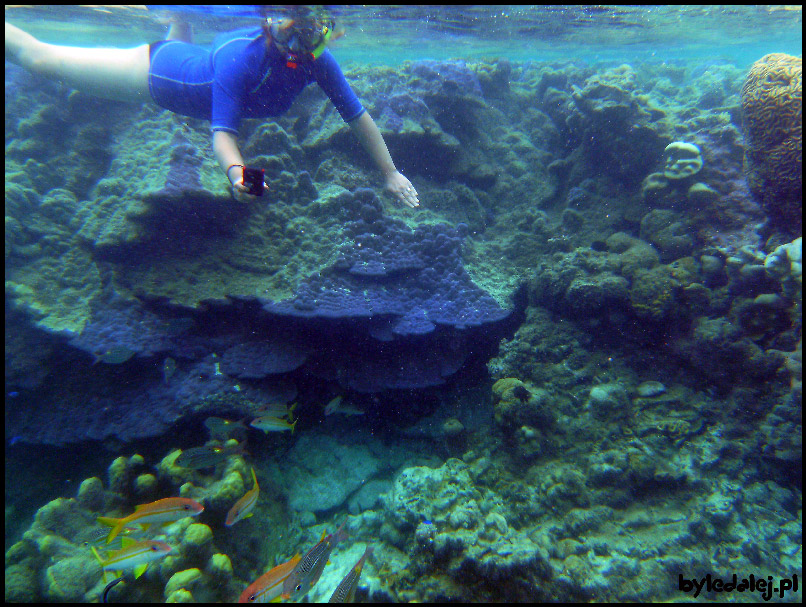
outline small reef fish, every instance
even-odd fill
[[[184,450],[173,462],[178,466],[195,470],[213,467],[224,461],[230,456],[234,454],[243,453],[243,449],[240,446],[235,448],[215,445],[205,445]]]
[[[366,560],[373,553],[373,547],[367,546],[366,550],[357,563],[347,574],[340,583],[329,599],[329,603],[350,603],[354,602],[355,594],[363,567]]]
[[[92,546],[92,550],[102,569],[105,584],[107,571],[116,572],[133,569],[135,578],[139,578],[145,571],[151,562],[162,558],[172,551],[172,547],[166,543],[161,541],[147,540],[138,542],[130,538],[122,538],[123,547],[119,550],[110,552],[105,559],[101,558],[96,549]]]
[[[243,420],[237,421],[233,421],[218,417],[208,417],[204,423],[210,434],[210,438],[214,440],[225,440],[232,437],[239,441],[246,437],[248,430],[243,424]]]
[[[283,590],[281,596],[283,600],[291,599],[295,601],[303,597],[318,581],[334,547],[341,541],[348,537],[347,533],[343,530],[344,524],[335,533],[325,537],[324,532],[321,539],[301,560],[283,583]]]
[[[341,414],[350,416],[353,415],[364,415],[365,411],[354,408],[347,405],[342,405],[342,396],[337,396],[326,405],[324,412],[326,416],[334,414]]]
[[[324,410],[325,415],[328,416],[332,414],[337,411],[342,400],[342,396],[337,396],[329,401]]]
[[[95,359],[92,364],[94,365],[100,362],[108,364],[121,364],[132,358],[136,352],[129,348],[122,346],[117,346],[109,349],[102,353],[94,353]]]
[[[240,596],[238,602],[241,603],[260,603],[279,602],[282,591],[282,583],[294,569],[301,559],[301,555],[297,554],[286,562],[276,566],[261,576],[254,582],[247,587]]]
[[[106,543],[109,533],[109,528],[105,526],[93,528],[80,534],[76,540],[79,541],[86,546],[97,544]],[[136,533],[138,530],[132,527],[125,527],[120,531],[119,536],[129,536]]]
[[[246,492],[235,504],[228,513],[225,522],[225,526],[229,527],[244,519],[252,516],[252,511],[258,501],[259,493],[259,487],[254,470],[252,467],[251,472],[254,484],[252,489]]]
[[[98,523],[112,528],[107,539],[107,544],[111,543],[115,538],[127,525],[136,524],[141,525],[145,531],[151,524],[172,522],[190,516],[198,516],[205,508],[193,499],[176,497],[162,499],[146,504],[135,506],[135,512],[124,518],[98,517]]]
[[[289,430],[293,433],[298,420],[293,421],[293,423],[274,416],[266,415],[254,419],[249,425],[267,433],[272,432]]]

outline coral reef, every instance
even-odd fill
[[[295,370],[305,362],[308,354],[299,345],[295,345],[291,340],[282,340],[277,338],[258,342],[248,342],[239,344],[227,349],[221,358],[221,369],[225,374],[242,378],[262,378],[272,374],[281,374]]]
[[[648,161],[663,152],[665,128],[659,119],[663,114],[640,91],[637,72],[627,64],[588,76],[581,87],[573,86],[567,108],[566,124],[575,139],[581,142],[591,161],[601,164],[600,168],[632,182],[636,176],[647,173]],[[606,145],[590,145],[590,141],[606,140]]]
[[[539,597],[567,600],[617,595],[637,598],[662,595],[663,569],[679,565],[678,550],[692,550],[691,541],[716,546],[719,542],[717,531],[730,527],[737,539],[720,549],[734,555],[754,527],[737,502],[736,483],[719,481],[691,501],[684,516],[665,510],[662,497],[648,497],[656,491],[691,495],[694,482],[689,473],[674,473],[670,467],[632,447],[622,454],[607,450],[591,457],[586,464],[555,463],[535,466],[532,485],[498,477],[500,471],[488,456],[450,459],[440,468],[410,467],[401,471],[383,501],[388,517],[380,530],[382,538],[406,555],[394,558],[400,568],[412,573],[388,576],[379,595],[402,600],[447,597],[510,601]],[[638,510],[626,504],[615,505],[613,492],[618,484],[629,484],[650,502]],[[756,482],[747,498],[750,504],[771,497],[786,503],[793,494]],[[788,521],[781,546],[795,546],[798,525],[789,513],[777,520]],[[709,566],[713,551],[694,549],[685,561],[690,565]],[[664,524],[666,541],[661,547],[651,537],[657,524]],[[776,515],[763,521],[763,536],[771,536]],[[374,521],[366,512],[361,518],[366,525]],[[614,526],[623,530],[622,534],[611,533]]]
[[[112,591],[115,601],[170,601],[217,602],[233,600],[247,584],[237,575],[256,562],[258,555],[236,539],[223,522],[227,510],[243,493],[247,467],[241,456],[233,456],[221,465],[219,474],[208,476],[177,467],[172,463],[177,453],[171,453],[152,469],[141,456],[119,457],[109,466],[107,488],[99,478],[93,477],[82,482],[76,497],[56,499],[39,509],[31,526],[6,553],[6,598],[25,601],[46,600],[94,602],[100,599],[106,583],[88,545],[94,545],[99,552],[119,546],[120,539],[106,547],[107,527],[96,527],[98,514],[106,515],[114,510],[129,512],[133,503],[165,496],[156,492],[156,484],[144,495],[142,478],[150,475],[163,491],[200,500],[206,507],[201,519],[184,518],[164,526],[154,525],[146,532],[135,526],[124,531],[136,540],[151,536],[165,541],[173,548],[168,556],[152,564],[143,577],[135,581],[130,577]],[[153,470],[153,475],[142,474],[145,469]]]
[[[717,570],[801,575],[802,359],[802,247],[792,191],[797,153],[786,143],[768,157],[786,163],[779,184],[762,157],[765,121],[785,135],[797,100],[793,63],[774,60],[754,74],[743,124],[741,119],[743,70],[726,62],[599,64],[565,61],[424,61],[392,67],[352,67],[346,76],[378,123],[401,170],[414,181],[424,203],[416,210],[387,208],[372,167],[327,99],[308,89],[284,117],[243,123],[244,156],[265,169],[270,192],[259,205],[234,206],[209,148],[208,124],[155,110],[98,105],[56,86],[24,83],[7,100],[6,223],[6,421],[7,483],[6,601],[95,601],[104,588],[99,567],[85,543],[99,540],[96,516],[126,517],[139,504],[180,495],[204,504],[202,515],[147,532],[174,547],[139,579],[112,588],[113,600],[230,602],[263,573],[343,526],[346,534],[307,600],[326,600],[370,543],[372,550],[357,598],[375,601],[679,601],[667,580]],[[213,465],[195,470],[176,465],[182,451],[200,446],[208,416],[227,417],[240,431]],[[295,401],[295,434],[255,432],[247,420]],[[228,529],[224,516],[250,486],[253,465],[262,489],[252,517]],[[361,416],[327,415],[322,409],[336,396]],[[743,136],[748,143],[748,181],[742,172]],[[65,492],[66,475],[86,481]]]
[[[176,306],[152,294],[148,303],[117,296],[102,304],[98,301],[84,320],[80,334],[62,330],[69,344],[105,362],[106,353],[116,354],[121,374],[131,374],[130,381],[109,394],[89,399],[63,398],[62,406],[36,412],[40,423],[30,424],[30,411],[22,409],[10,420],[15,433],[27,440],[60,444],[83,438],[102,439],[113,435],[125,440],[158,434],[187,415],[215,412],[221,396],[239,393],[244,398],[232,411],[241,416],[274,398],[276,384],[257,384],[253,381],[269,376],[282,380],[297,369],[321,377],[337,377],[344,387],[369,393],[394,388],[418,388],[442,384],[464,364],[476,335],[486,328],[492,329],[511,314],[472,281],[462,265],[461,246],[467,227],[421,226],[414,230],[384,215],[380,202],[370,189],[332,196],[328,204],[341,217],[345,241],[328,267],[297,284],[293,298],[272,302],[264,293],[206,304],[211,312]],[[179,361],[170,379],[156,375],[137,376],[140,369],[174,356]],[[59,390],[79,392],[83,378],[65,378]],[[151,402],[152,416],[139,415],[143,402]],[[352,323],[352,330],[344,331],[344,322]],[[333,358],[334,347],[344,354]],[[495,342],[491,333],[485,340]]]
[[[802,298],[802,237],[799,237],[792,242],[780,245],[767,255],[764,260],[764,267],[767,274],[781,282],[786,296],[793,298],[798,296],[799,292]]]
[[[674,180],[684,179],[695,175],[701,171],[703,166],[703,161],[701,153],[699,149],[696,145],[684,142],[672,142],[664,149],[665,161],[664,175],[667,179]]]
[[[742,88],[742,107],[745,124],[746,155],[745,160],[746,176],[751,189],[763,202],[770,215],[782,228],[797,235],[802,225],[802,58],[774,52],[763,57],[752,65]]]
[[[476,286],[462,267],[460,252],[462,237],[467,234],[467,227],[460,223],[455,230],[442,226],[421,226],[412,231],[399,221],[384,218],[380,204],[371,190],[356,190],[350,200],[341,200],[340,207],[353,216],[345,222],[344,231],[347,242],[338,252],[339,257],[330,272],[321,274],[301,283],[294,299],[264,305],[267,312],[306,318],[338,318],[390,316],[396,319],[388,327],[393,335],[421,335],[433,332],[437,324],[461,329],[501,320],[508,315],[494,299]]]

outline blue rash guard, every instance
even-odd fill
[[[300,62],[296,69],[287,67],[285,56],[272,44],[268,44],[262,28],[249,28],[223,34],[216,38],[211,49],[179,41],[164,41],[150,45],[149,87],[152,98],[159,106],[179,114],[209,120],[213,131],[221,130],[236,133],[241,119],[277,116],[287,111],[296,97],[309,84],[315,82],[322,88],[346,122],[357,119],[365,110],[347,82],[334,57],[327,49],[314,61]]]

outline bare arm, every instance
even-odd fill
[[[234,164],[244,165],[243,159],[240,152],[237,142],[237,135],[226,131],[214,131],[213,136],[213,151],[222,170],[226,173],[227,169]],[[237,167],[233,167],[227,177],[233,183],[242,177],[242,171]]]
[[[386,189],[400,201],[410,207],[419,206],[418,194],[410,181],[397,170],[382,136],[380,132],[369,113],[365,111],[359,118],[349,123],[353,132],[378,168],[384,175]]]
[[[214,131],[213,136],[213,151],[218,162],[223,172],[227,173],[227,169],[230,168],[227,177],[233,187],[233,194],[238,201],[243,202],[247,202],[252,199],[257,198],[246,193],[248,189],[243,182],[243,169],[241,168],[245,164],[237,143],[237,136],[233,133],[226,131]]]

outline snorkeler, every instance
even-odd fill
[[[212,148],[219,165],[229,180],[235,200],[246,201],[254,199],[243,179],[244,162],[237,141],[238,127],[242,118],[259,118],[279,115],[288,110],[293,101],[308,84],[315,82],[322,88],[384,176],[386,189],[401,202],[411,208],[419,205],[418,193],[409,180],[397,170],[379,130],[350,87],[334,57],[326,48],[333,35],[335,22],[304,7],[295,7],[291,18],[266,19],[260,28],[242,29],[217,36],[211,49],[191,44],[174,24],[166,40],[129,49],[79,48],[44,43],[9,23],[5,24],[6,59],[43,76],[62,80],[76,89],[99,97],[140,103],[149,100],[178,114],[210,120],[213,134]]]

